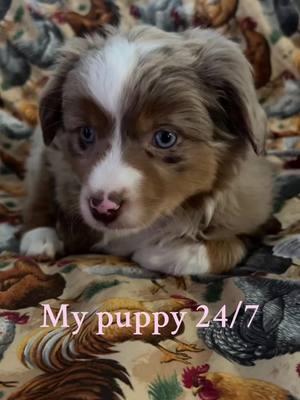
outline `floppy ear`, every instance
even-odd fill
[[[72,70],[84,52],[94,49],[98,49],[102,47],[106,37],[111,35],[117,30],[107,26],[103,31],[101,35],[88,36],[84,38],[74,38],[68,41],[66,45],[61,49],[59,59],[54,74],[46,86],[41,96],[39,108],[39,114],[41,127],[45,144],[50,145],[54,138],[59,127],[62,126],[62,106],[63,86],[68,73]]]
[[[50,145],[54,138],[58,129],[62,124],[62,103],[63,85],[66,79],[68,73],[75,65],[79,59],[81,51],[87,48],[86,39],[76,38],[68,42],[66,46],[61,49],[56,68],[53,75],[42,92],[39,105],[39,115],[41,127],[45,144]]]
[[[50,145],[54,138],[58,129],[62,123],[62,87],[65,77],[57,75],[51,78],[49,82],[46,86],[43,92],[40,100],[39,109],[39,115],[41,127],[43,135],[44,142],[47,146]]]
[[[253,81],[251,67],[238,45],[213,31],[196,29],[185,33],[186,37],[195,57],[195,67],[201,88],[206,100],[208,110],[212,120],[215,124],[217,133],[228,140],[238,141],[241,143],[250,143],[256,153],[262,152],[266,127],[265,124],[265,118],[257,99]],[[261,118],[259,129],[257,118]]]

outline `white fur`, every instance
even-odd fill
[[[118,191],[125,189],[133,194],[136,192],[143,176],[140,171],[126,164],[122,159],[121,145],[118,131],[110,152],[107,155],[103,161],[101,161],[96,165],[91,174],[88,181],[88,185],[92,192],[95,192],[101,190],[107,193],[114,191]]]
[[[125,192],[128,199],[133,203],[137,200],[140,185],[143,178],[141,172],[127,164],[122,159],[121,142],[119,129],[117,128],[114,134],[114,139],[111,150],[108,153],[105,158],[96,165],[89,176],[87,184],[81,193],[80,204],[83,215],[88,222],[97,229],[99,224],[94,219],[91,215],[87,203],[87,198],[97,192],[102,191],[107,195],[112,192]],[[130,213],[127,213],[127,222],[134,224],[138,216],[138,209],[131,209]]]
[[[91,173],[87,183],[81,192],[80,201],[81,210],[86,221],[97,230],[99,225],[91,215],[87,203],[87,198],[97,192],[103,191],[107,194],[114,191],[119,192],[124,190],[131,204],[138,198],[138,191],[142,178],[141,172],[125,163],[122,158],[120,125],[122,102],[122,97],[125,87],[136,68],[138,62],[143,55],[162,45],[162,43],[148,42],[143,44],[129,41],[126,37],[115,36],[107,40],[101,51],[92,51],[79,63],[78,67],[71,71],[68,78],[72,84],[65,84],[68,89],[68,96],[78,95],[78,91],[91,97],[115,118],[115,130],[113,134],[112,148],[105,158],[96,165]],[[139,211],[137,207],[133,208],[126,215],[126,224],[135,226],[139,216]]]
[[[158,43],[148,43],[143,46],[141,44],[130,42],[124,37],[116,36],[107,40],[106,46],[99,52],[93,52],[83,60],[79,67],[79,71],[82,81],[82,89],[85,89],[92,98],[102,106],[107,111],[113,115],[118,116],[122,105],[121,100],[124,87],[135,70],[138,61],[141,56],[158,47]]]
[[[135,69],[138,58],[136,47],[133,43],[129,43],[125,38],[114,37],[100,50],[91,51],[86,57],[82,59],[74,69],[70,71],[66,79],[65,86],[67,89],[67,97],[71,99],[79,94],[90,98],[118,121],[120,120],[121,97],[126,83]],[[76,116],[72,116],[74,124],[76,120]]]
[[[86,58],[83,63],[83,68],[81,73],[82,77],[86,83],[88,89],[94,99],[98,102],[109,112],[114,115],[118,114],[121,94],[125,83],[132,72],[137,61],[137,55],[135,43],[129,43],[125,38],[117,37],[112,37],[108,42],[102,51],[92,55]]]
[[[55,229],[47,227],[40,227],[26,232],[21,241],[20,249],[21,253],[26,255],[33,256],[41,256],[49,258],[54,258],[57,253],[62,252],[63,248],[63,244],[59,239],[55,230]]]
[[[152,246],[141,248],[134,253],[132,259],[144,267],[153,271],[160,271],[167,274],[176,275],[201,274],[205,274],[209,273],[211,269],[211,265],[205,244],[198,243],[192,244],[181,243],[177,241],[170,246],[166,246],[162,247],[158,246]]]

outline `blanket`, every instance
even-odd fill
[[[0,0],[0,399],[33,400],[83,399],[88,400],[142,400],[234,400],[300,400],[300,176],[298,172],[300,162],[300,8],[297,0],[14,0]],[[273,217],[263,241],[256,243],[241,264],[232,273],[221,276],[189,276],[177,278],[144,270],[129,260],[105,255],[69,255],[52,263],[18,255],[22,204],[25,194],[23,185],[24,165],[30,146],[29,139],[37,123],[39,93],[51,74],[55,62],[57,49],[71,36],[80,36],[100,30],[107,23],[125,28],[141,23],[155,25],[168,31],[182,31],[190,27],[203,26],[215,29],[239,43],[252,66],[258,96],[269,117],[270,134],[267,143],[267,156],[279,172],[276,180],[277,192]]]

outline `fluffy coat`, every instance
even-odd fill
[[[27,175],[28,195],[24,211],[25,231],[21,244],[23,254],[53,257],[60,252],[105,252],[121,256],[129,256],[144,267],[177,275],[205,273],[219,273],[233,268],[247,253],[244,237],[254,235],[267,220],[271,212],[273,195],[271,167],[262,156],[266,133],[266,118],[257,100],[249,64],[237,45],[212,31],[196,29],[181,34],[167,33],[152,27],[137,27],[125,34],[109,28],[104,35],[73,39],[64,49],[55,73],[44,91],[40,104],[41,129],[37,129]],[[157,146],[156,138],[162,133],[176,138],[175,144],[168,148]],[[88,144],[84,136],[86,127],[92,132],[92,145]],[[103,214],[103,207],[112,207]]]

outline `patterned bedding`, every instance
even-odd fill
[[[173,400],[195,399],[210,400],[300,400],[300,173],[300,6],[298,0],[121,0],[0,0],[0,399],[26,399],[55,400],[65,399],[108,400],[126,399]],[[180,31],[192,26],[209,26],[239,42],[252,65],[258,95],[269,117],[270,136],[267,142],[267,157],[278,167],[277,194],[273,217],[263,241],[256,244],[241,265],[231,274],[219,277],[192,276],[177,278],[150,273],[127,260],[103,255],[68,256],[53,262],[43,262],[18,255],[18,243],[21,224],[20,211],[25,194],[22,182],[24,175],[24,162],[29,150],[29,139],[37,122],[37,97],[52,71],[57,49],[68,37],[100,30],[106,22],[127,28],[136,23],[154,24],[169,31]]]

